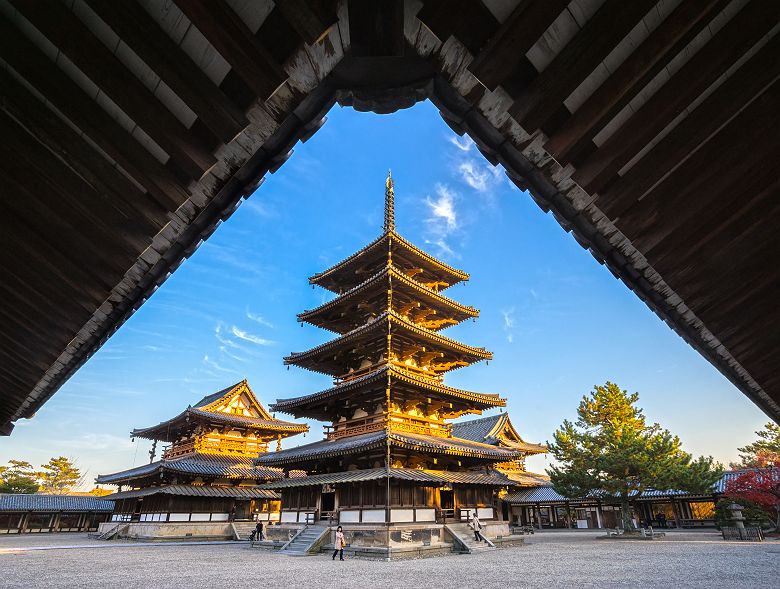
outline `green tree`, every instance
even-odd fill
[[[738,468],[750,468],[765,467],[771,465],[775,465],[780,466],[780,426],[770,422],[765,425],[763,429],[755,432],[759,439],[753,443],[737,449],[740,453],[741,463],[732,463],[731,467]]]
[[[34,471],[32,466],[29,462],[16,460],[9,460],[8,466],[0,467],[0,493],[20,493],[31,494],[38,491],[39,485]]]
[[[67,458],[62,456],[55,458],[51,458],[48,463],[42,465],[42,471],[38,474],[42,485],[41,491],[50,494],[65,494],[80,482],[82,477],[80,471],[76,467],[74,462]]]
[[[642,411],[636,404],[639,398],[638,393],[630,394],[608,381],[604,386],[595,386],[592,392],[582,398],[578,408],[578,420],[573,423],[566,419],[554,435],[554,443],[549,445],[549,449],[559,464],[548,469],[554,489],[566,497],[582,497],[599,493],[621,499],[624,529],[631,529],[630,497],[649,489],[674,489],[696,493],[708,493],[722,474],[722,466],[714,463],[712,457],[703,457],[693,460],[691,455],[682,451],[679,438],[656,424],[648,425]]]

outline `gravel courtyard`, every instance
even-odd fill
[[[200,587],[364,587],[425,588],[477,587],[481,589],[516,587],[600,587],[649,585],[683,587],[775,587],[780,577],[780,542],[772,541],[761,544],[726,543],[714,532],[670,533],[664,541],[640,542],[597,540],[598,533],[584,532],[542,532],[528,538],[526,546],[502,549],[476,555],[460,555],[404,561],[382,562],[363,560],[333,561],[326,555],[298,559],[233,543],[191,545],[141,544],[92,541],[82,534],[0,537],[0,588],[19,587],[110,587],[191,588]]]

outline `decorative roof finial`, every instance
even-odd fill
[[[394,209],[394,186],[391,174],[391,170],[388,170],[388,176],[386,180],[385,205],[384,220],[384,231],[386,234],[395,230]]]

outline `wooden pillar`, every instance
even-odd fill
[[[603,527],[603,522],[601,510],[601,503],[599,499],[596,506],[597,526],[598,529],[602,529],[604,526]]]

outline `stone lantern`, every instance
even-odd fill
[[[744,529],[744,524],[745,518],[743,515],[742,511],[744,507],[736,503],[731,503],[728,507],[732,514],[730,519],[732,520],[737,528]]]

